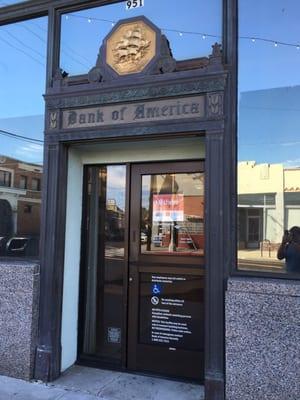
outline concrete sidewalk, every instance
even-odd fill
[[[180,382],[163,379],[124,373],[74,366],[63,374],[59,379],[50,384],[46,384],[35,382],[28,382],[8,377],[0,376],[0,400],[175,400],[204,400],[204,390],[202,386],[194,384]]]

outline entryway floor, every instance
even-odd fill
[[[199,385],[145,376],[136,375],[128,373],[115,372],[79,366],[74,366],[62,374],[60,378],[53,382],[48,384],[33,382],[26,382],[12,378],[0,376],[0,400],[176,400],[204,400],[204,387]]]

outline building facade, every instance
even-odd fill
[[[0,173],[1,180],[0,185],[0,204],[1,226],[0,230],[1,242],[1,255],[4,256],[8,255],[13,256],[14,252],[16,256],[24,255],[37,257],[38,253],[40,229],[41,199],[41,188],[42,166],[31,164],[3,156],[1,156]]]
[[[293,18],[300,10],[295,2],[288,7],[258,5],[264,18],[258,20],[256,7],[237,0],[191,1],[175,9],[172,1],[143,3],[97,0],[32,0],[0,8],[0,23],[11,39],[17,40],[22,52],[45,69],[44,120],[43,136],[34,136],[41,119],[35,109],[28,118],[16,116],[12,103],[0,117],[0,134],[6,141],[0,163],[0,227],[7,251],[8,236],[23,239],[40,238],[40,254],[1,254],[0,264],[15,263],[25,266],[30,260],[35,279],[40,265],[39,286],[32,285],[32,319],[35,325],[26,344],[30,357],[24,358],[25,373],[18,376],[51,382],[75,363],[91,366],[193,381],[205,385],[205,400],[271,399],[298,399],[300,391],[295,365],[299,360],[299,273],[288,273],[283,262],[276,258],[285,231],[300,225],[300,171],[294,150],[298,145],[297,83],[293,86],[297,60],[295,54],[276,58],[283,47],[297,52],[299,45],[296,39],[288,37],[288,24],[294,27],[295,37],[300,33]],[[270,12],[283,23],[282,38],[271,39],[276,25],[263,23]],[[282,77],[275,66],[286,59],[291,72]],[[33,41],[26,44],[16,35],[20,27]],[[29,86],[34,89],[40,82],[28,69]],[[31,54],[34,39],[44,43],[47,34],[47,47],[37,48]],[[23,147],[14,149],[9,140],[28,140]],[[5,154],[23,154],[23,161]],[[43,168],[37,163],[43,149]],[[13,354],[10,359],[11,370],[15,370]],[[285,246],[299,246],[290,240]],[[41,225],[37,221],[41,206]],[[23,99],[23,107],[32,105]],[[11,66],[16,64],[13,51]],[[6,92],[14,92],[11,84]]]

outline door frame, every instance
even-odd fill
[[[141,176],[162,173],[182,173],[201,172],[205,173],[205,161],[200,159],[198,160],[181,160],[170,162],[140,163],[132,165],[131,174],[131,178],[134,183],[135,187],[130,189],[131,194],[130,201],[130,251],[128,269],[130,277],[129,303],[128,314],[128,325],[133,327],[132,332],[127,342],[129,356],[128,361],[129,370],[145,372],[143,368],[138,366],[138,347],[142,347],[158,359],[166,350],[165,346],[162,349],[152,344],[147,345],[138,343],[139,315],[139,307],[136,300],[139,296],[139,272],[154,272],[160,274],[184,274],[202,277],[205,273],[204,262],[205,252],[203,256],[186,256],[154,255],[150,254],[144,255],[140,253],[140,221],[141,217],[140,213],[141,199]],[[175,364],[177,356],[179,360],[189,357],[196,363],[198,359],[203,363],[203,371],[204,369],[204,352],[178,349],[178,356],[169,353]],[[172,372],[163,376],[168,376],[175,377],[178,369],[174,368]],[[180,379],[192,380],[198,378],[194,377],[187,378],[180,377],[180,371],[177,376]],[[205,351],[205,339],[203,345]],[[157,376],[163,373],[157,372]],[[205,191],[204,194],[204,205],[205,203]],[[167,271],[169,267],[172,271]],[[205,282],[204,284],[204,294],[205,292]],[[204,298],[204,308],[205,306],[205,296]],[[205,328],[205,318],[203,321]]]
[[[128,304],[130,300],[129,283],[130,263],[136,261],[136,252],[131,257],[132,229],[133,221],[139,224],[138,214],[132,210],[140,209],[139,198],[135,195],[135,200],[139,204],[132,204],[133,194],[132,185],[135,181],[132,174],[147,170],[152,173],[157,173],[161,172],[161,168],[165,168],[164,172],[174,172],[181,173],[195,171],[205,172],[205,160],[186,160],[146,162],[110,163],[88,164],[84,165],[83,184],[82,218],[81,241],[80,274],[78,322],[77,364],[100,368],[105,368],[114,369],[122,371],[130,371],[139,372],[134,368],[128,367],[128,347],[132,348],[135,338],[129,339],[128,330],[129,322],[129,311]],[[123,283],[123,308],[122,351],[121,364],[117,365],[104,361],[99,358],[83,354],[83,334],[85,306],[85,300],[84,296],[86,276],[87,249],[86,251],[87,235],[86,222],[88,205],[87,200],[87,189],[88,185],[87,172],[89,168],[99,169],[104,166],[119,165],[126,165],[125,214],[125,230],[124,241],[125,243]],[[203,256],[197,257],[194,262],[188,257],[181,257],[180,260],[190,266],[185,268],[186,274],[195,274],[191,266],[198,264],[203,265]],[[168,262],[170,258],[167,256],[155,256],[157,262],[161,262],[174,265],[175,270],[179,271],[180,266],[178,262]],[[142,257],[141,261],[145,263],[149,262],[149,256]],[[204,271],[201,268],[198,275],[203,275]]]
[[[149,170],[149,174],[157,174],[161,172],[161,167],[166,168],[163,173],[172,173],[176,171],[178,173],[190,172],[192,168],[196,170],[198,168],[200,172],[205,172],[205,161],[200,159],[198,160],[181,160],[169,162],[170,161],[164,162],[161,161],[153,163],[136,163],[132,164],[131,173],[131,180],[134,174],[138,176],[143,173],[147,174]],[[137,248],[132,246],[130,250],[130,262],[137,262],[138,260],[142,262],[149,263],[149,255],[140,255],[140,259],[138,253]],[[130,196],[130,210],[139,209],[140,205],[139,201],[138,196]],[[130,218],[130,230],[135,225],[135,232],[138,227],[139,219],[135,213],[131,213]],[[166,256],[155,256],[156,261],[163,263],[168,263],[169,257],[165,255]],[[130,243],[133,243],[135,240],[136,233],[132,230],[130,239]],[[193,264],[189,257],[184,257],[180,259],[188,264]],[[134,191],[130,190],[130,194]],[[175,260],[174,263],[179,262]]]
[[[127,324],[128,302],[128,276],[129,270],[128,266],[129,260],[129,218],[130,196],[130,163],[101,163],[97,164],[85,164],[83,167],[83,181],[82,214],[81,242],[80,263],[79,292],[78,325],[77,350],[77,355],[76,364],[99,368],[107,368],[120,371],[126,371],[127,349]],[[87,234],[87,230],[85,227],[87,215],[87,187],[88,185],[87,172],[89,168],[95,168],[99,169],[103,166],[113,166],[115,165],[122,165],[126,166],[125,193],[125,221],[124,244],[124,258],[123,285],[123,306],[121,343],[125,343],[126,345],[122,345],[121,356],[121,364],[117,365],[113,363],[106,362],[99,358],[83,354],[83,339],[85,304],[84,290],[85,290],[87,250],[86,251]]]
[[[249,215],[249,209],[247,209],[246,230],[247,237],[246,235],[247,250],[248,249],[259,249],[260,242],[262,239],[262,234],[261,236],[262,230],[262,220],[261,209],[259,208],[256,209],[259,210],[259,211],[257,215]],[[258,241],[250,241],[249,238],[249,233],[250,235],[249,228],[250,225],[249,222],[250,219],[257,220],[258,222]],[[250,209],[253,210],[253,209],[254,208]]]

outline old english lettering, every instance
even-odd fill
[[[205,114],[204,100],[204,96],[192,96],[174,100],[164,100],[130,104],[124,104],[117,106],[107,106],[81,109],[65,110],[63,113],[63,129],[71,129],[121,124],[128,124],[142,122],[160,121],[167,120],[181,119],[204,118]]]

